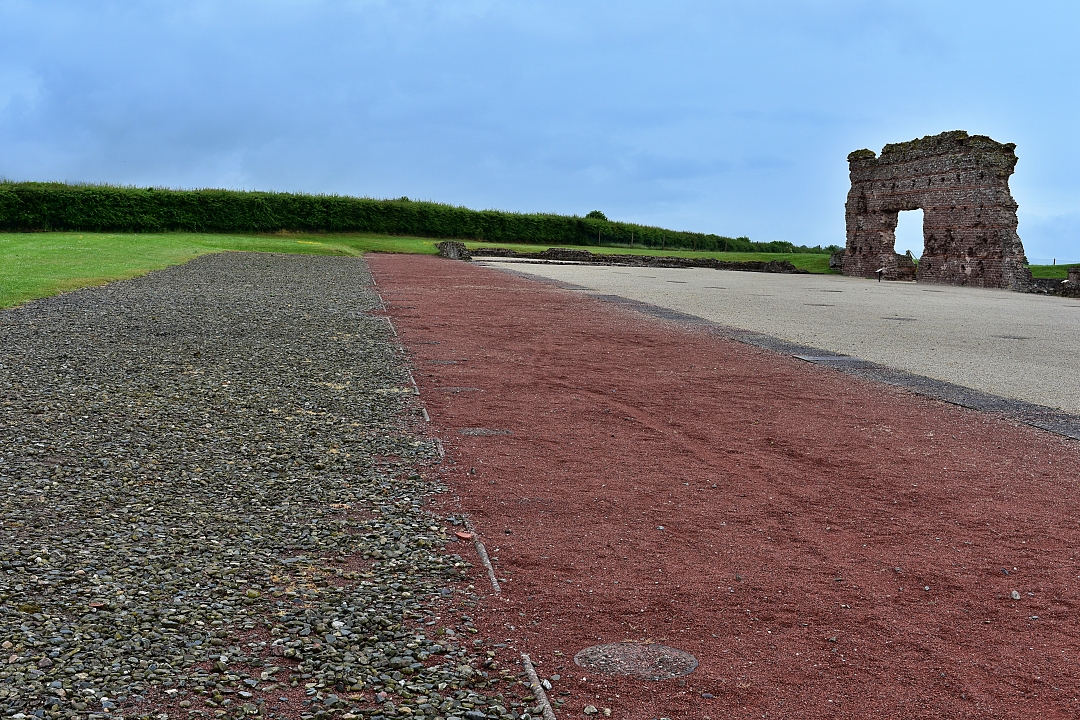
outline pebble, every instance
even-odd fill
[[[500,692],[482,649],[444,636],[442,644],[419,623],[433,603],[478,602],[472,593],[453,589],[470,567],[449,549],[443,522],[424,512],[426,498],[445,489],[431,476],[439,455],[433,442],[409,429],[422,427],[402,351],[395,345],[362,259],[223,253],[126,281],[43,299],[0,313],[0,637],[7,662],[0,667],[0,713],[14,719],[137,717],[172,710],[171,718],[195,713],[229,718],[268,711],[256,704],[271,687],[317,687],[316,719],[348,711],[341,693],[365,691],[392,706],[426,708],[424,715],[512,718],[525,710],[509,686]]]
[[[1016,590],[1012,590],[1010,594],[1011,598],[1014,600],[1020,600],[1021,598],[1021,594]]]

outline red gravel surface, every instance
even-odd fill
[[[1080,617],[1078,444],[1047,433],[853,378],[547,285],[467,263],[417,256],[368,256],[403,346],[412,353],[421,395],[447,451],[446,478],[492,554],[505,591],[486,595],[474,618],[486,636],[531,653],[542,677],[559,675],[549,696],[564,702],[559,718],[580,717],[588,704],[619,718],[834,717],[1079,717]],[[683,679],[653,681],[588,673],[573,664],[573,654],[588,646],[627,640],[663,643],[695,654],[700,666]],[[478,566],[475,587],[491,590]]]

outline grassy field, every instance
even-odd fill
[[[257,236],[172,233],[165,234],[25,233],[0,233],[0,308],[10,307],[32,299],[137,276],[186,261],[205,254],[226,251],[247,251],[339,255],[357,255],[367,252],[437,253],[434,239],[366,235],[279,235]]]
[[[234,235],[179,233],[147,234],[121,233],[0,233],[0,308],[10,307],[32,299],[137,276],[183,262],[204,254],[226,251],[243,251],[346,255],[359,255],[367,252],[436,253],[437,239],[356,234],[324,234]],[[703,256],[735,261],[784,259],[813,272],[828,272],[828,255],[752,253],[700,253],[671,249],[660,254],[690,257]],[[617,253],[657,254],[654,249],[589,246],[590,250]],[[550,246],[467,243],[469,247],[505,247],[522,251],[542,251]]]
[[[179,233],[148,234],[68,233],[0,233],[0,308],[10,307],[29,300],[71,290],[129,278],[184,262],[204,254],[227,251],[250,251],[354,256],[369,252],[386,252],[435,254],[438,239],[358,234],[304,234],[236,235]],[[703,252],[620,246],[591,246],[583,246],[592,252],[714,258],[727,261],[754,261],[787,260],[797,267],[815,273],[829,273],[828,254]],[[501,247],[523,252],[540,252],[551,246],[466,242],[467,247],[474,251],[486,247]],[[1068,265],[1032,265],[1033,276],[1065,279]]]
[[[828,266],[829,254],[800,253],[717,252],[699,252],[677,249],[662,250],[658,248],[651,248],[620,246],[605,246],[588,245],[581,248],[600,254],[630,254],[681,257],[704,257],[736,262],[755,261],[787,260],[798,268],[817,273],[831,273]],[[473,251],[485,248],[505,248],[520,252],[541,252],[552,246],[545,245],[534,245],[474,242],[466,242],[466,247]]]
[[[1055,278],[1066,279],[1068,269],[1071,265],[1031,265],[1030,267],[1033,277],[1038,278]]]

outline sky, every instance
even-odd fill
[[[51,180],[184,188],[216,187],[422,199],[480,208],[582,215],[597,208],[612,219],[767,241],[843,245],[848,152],[958,129],[1017,144],[1018,164],[1010,186],[1019,205],[1020,233],[1030,259],[1080,259],[1080,2],[837,1],[667,2],[377,0],[119,1],[0,0],[0,176],[13,180]],[[922,253],[920,230],[902,215],[898,249]]]

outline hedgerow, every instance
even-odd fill
[[[0,181],[0,231],[17,231],[268,233],[282,231],[339,233],[354,232],[550,245],[631,244],[655,248],[675,248],[713,251],[804,252],[821,249],[796,247],[786,242],[754,243],[747,238],[688,232],[610,221],[597,211],[585,217],[482,210],[412,200],[211,189],[177,190],[99,185]]]

